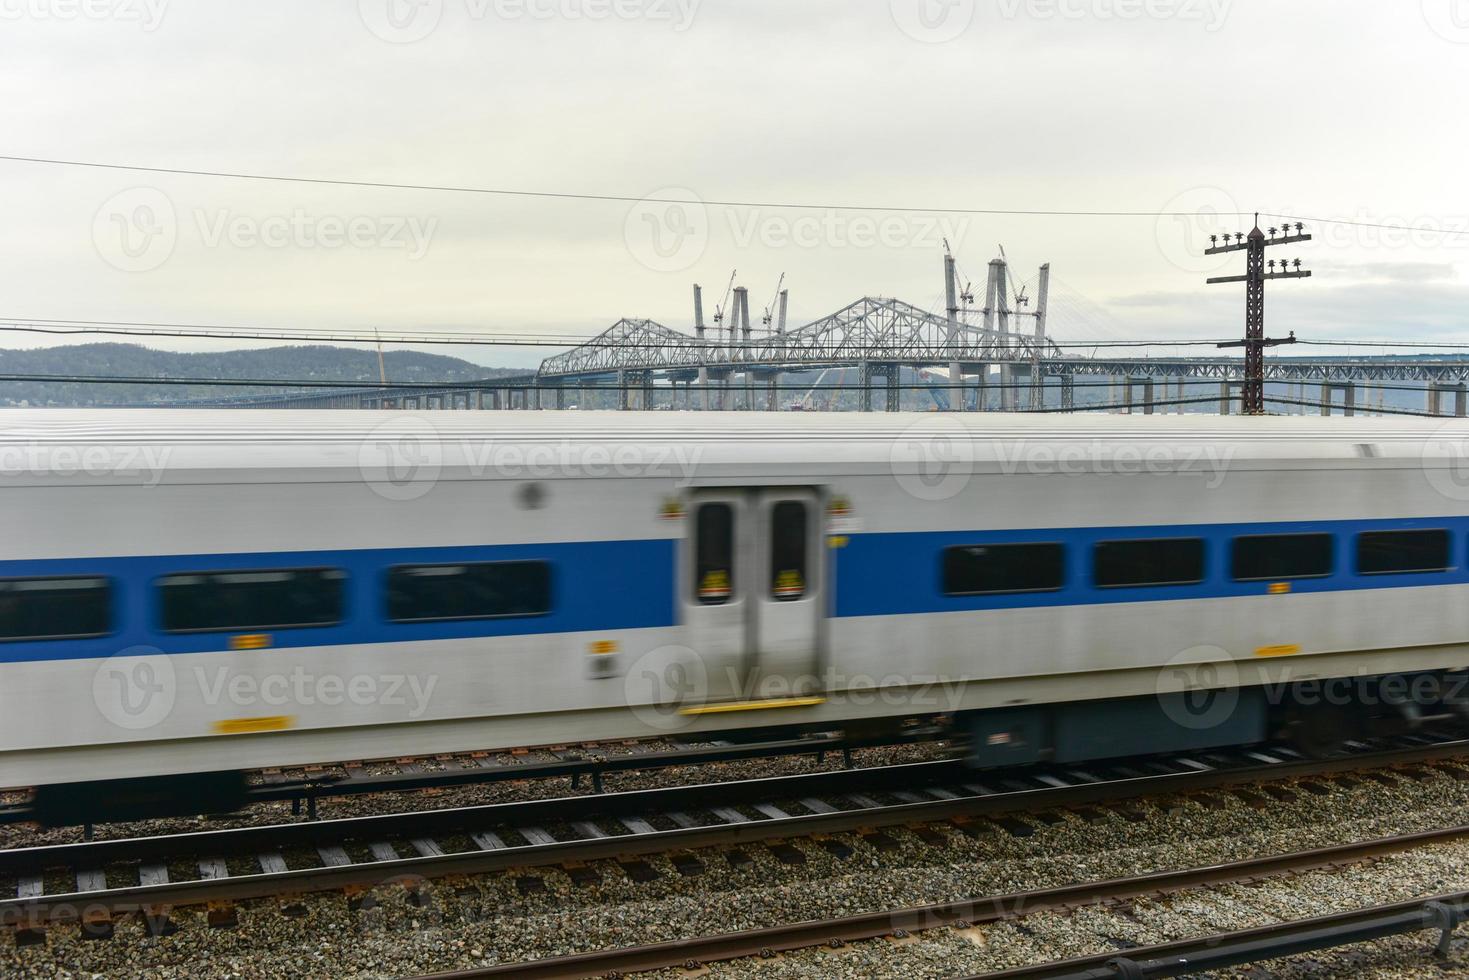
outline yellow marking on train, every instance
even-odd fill
[[[680,709],[679,713],[683,715],[699,715],[731,712],[811,706],[823,704],[827,699],[821,696],[800,697],[769,699],[757,701],[727,702],[689,707]]]
[[[838,535],[828,537],[828,546],[833,549],[842,548],[846,547],[849,542],[848,536]]]
[[[1289,644],[1291,645],[1276,645],[1257,648],[1254,652],[1257,657],[1274,657],[1294,655],[1299,653],[1301,649],[1299,645]]]
[[[271,634],[262,633],[260,634],[243,634],[230,637],[228,643],[230,648],[236,650],[247,650],[269,648],[273,643],[273,638]]]
[[[1268,594],[1274,595],[1287,594],[1291,592],[1291,584],[1288,582],[1269,583],[1268,590]]]
[[[263,717],[228,719],[213,722],[211,727],[215,734],[239,734],[285,730],[293,726],[295,720],[289,716],[267,716]]]
[[[588,652],[593,655],[605,655],[614,654],[619,651],[619,644],[617,641],[605,640],[592,642],[588,646]]]

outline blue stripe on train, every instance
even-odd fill
[[[0,642],[0,663],[110,656],[133,646],[149,646],[169,654],[226,650],[230,633],[168,634],[159,632],[155,578],[168,573],[209,570],[332,567],[348,571],[345,621],[336,626],[272,630],[274,648],[538,634],[671,626],[674,622],[675,541],[667,539],[521,545],[444,547],[30,560],[0,562],[0,577],[67,575],[105,575],[114,578],[114,634],[85,640]],[[402,624],[384,621],[385,575],[391,565],[543,559],[552,565],[552,610],[545,615],[436,623]]]
[[[1249,596],[1267,595],[1269,581],[1233,582],[1230,569],[1230,542],[1236,536],[1322,532],[1336,535],[1331,576],[1290,581],[1292,593],[1469,584],[1469,568],[1465,559],[1465,542],[1469,532],[1469,517],[1447,518],[1070,528],[1033,530],[877,533],[852,535],[847,546],[835,552],[837,589],[834,615],[845,617]],[[1044,542],[1065,545],[1065,581],[1060,591],[972,596],[943,595],[941,566],[943,550],[952,546]],[[1205,576],[1201,584],[1130,588],[1096,588],[1091,569],[1092,549],[1098,541],[1201,537],[1205,542]],[[1355,572],[1355,535],[1367,530],[1448,529],[1450,571],[1362,576]]]
[[[158,632],[154,578],[171,572],[298,567],[338,567],[349,572],[347,620],[334,627],[272,630],[275,648],[667,627],[677,624],[674,583],[677,540],[658,539],[518,545],[0,561],[0,577],[63,575],[107,575],[115,578],[115,634],[97,639],[0,643],[0,663],[109,656],[136,645],[171,653],[225,650],[229,633],[171,635]],[[834,551],[836,581],[835,616],[848,617],[1265,595],[1269,582],[1236,583],[1229,579],[1229,541],[1239,535],[1320,532],[1336,534],[1333,574],[1325,578],[1292,580],[1294,593],[1469,584],[1465,549],[1469,517],[1448,518],[980,531],[866,533],[849,535],[846,547]],[[383,581],[388,567],[395,564],[525,560],[547,560],[553,567],[553,609],[544,616],[417,624],[392,624],[382,619]],[[1059,591],[1013,595],[943,596],[940,570],[943,550],[951,546],[1056,541],[1066,546],[1066,583]],[[1206,580],[1194,585],[1099,590],[1092,585],[1091,547],[1099,541],[1193,536],[1206,540]],[[1446,528],[1450,530],[1450,572],[1363,576],[1355,574],[1354,536],[1364,530]]]

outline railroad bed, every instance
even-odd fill
[[[390,959],[431,960],[440,967],[492,958],[501,961],[635,942],[671,930],[680,939],[756,925],[739,915],[719,915],[717,930],[697,926],[732,887],[741,893],[739,907],[785,921],[804,919],[829,904],[890,911],[965,885],[950,901],[1004,892],[975,888],[1026,850],[1046,873],[1091,878],[1126,845],[1144,858],[1163,839],[1206,832],[1200,842],[1164,863],[1186,868],[1211,849],[1262,848],[1255,826],[1267,818],[1289,822],[1291,834],[1318,835],[1319,844],[1342,840],[1346,824],[1319,826],[1312,814],[1356,797],[1341,813],[1358,825],[1363,801],[1397,800],[1399,786],[1432,798],[1434,820],[1415,816],[1424,830],[1469,804],[1468,770],[1434,763],[1465,754],[1464,742],[1359,747],[1357,757],[1316,764],[1266,752],[1159,760],[1104,771],[1030,772],[1028,787],[979,782],[943,763],[726,785],[597,797],[598,815],[581,812],[581,829],[556,807],[588,806],[588,798],[373,818],[377,823],[333,821],[223,832],[229,836],[103,842],[5,853],[1,871],[17,890],[2,906],[13,922],[16,964],[48,962],[65,947],[86,959],[114,946],[156,951],[230,946],[262,921],[290,930],[346,914],[350,937],[396,928],[382,920],[401,911],[406,942]],[[506,827],[464,849],[443,846],[443,828]],[[597,938],[581,935],[602,918],[636,908],[639,923]],[[487,926],[495,935],[476,947],[428,953],[448,936],[481,934]],[[265,856],[294,857],[304,847],[318,854],[311,868],[281,867]],[[335,847],[379,859],[326,862],[319,849]],[[644,906],[691,898],[697,903],[644,916]],[[652,830],[611,833],[641,811]],[[849,883],[875,876],[886,902]],[[545,946],[546,918],[560,920],[559,942]],[[349,843],[322,843],[342,829],[352,823]],[[322,937],[308,932],[290,949],[308,948]],[[1403,813],[1393,812],[1378,829],[1396,830]],[[1393,763],[1397,773],[1348,771]],[[1096,833],[1113,838],[1105,848],[1085,841]],[[673,814],[682,813],[696,824],[682,827]]]

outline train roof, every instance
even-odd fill
[[[330,478],[356,478],[363,466],[381,462],[383,452],[429,450],[443,469],[478,463],[480,478],[501,476],[484,447],[499,447],[508,454],[605,452],[696,455],[700,471],[712,473],[752,464],[796,472],[859,472],[922,464],[925,444],[941,444],[977,469],[1012,461],[1018,447],[1079,460],[1106,457],[1118,451],[1216,452],[1245,466],[1452,465],[1469,452],[1469,418],[1243,416],[996,413],[925,413],[514,411],[417,411],[158,409],[0,409],[0,480],[12,484],[18,476],[65,473],[61,461],[75,470],[79,453],[127,455],[145,449],[173,472],[272,470],[345,471]]]

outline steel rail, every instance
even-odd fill
[[[334,797],[457,787],[504,781],[570,778],[574,789],[583,777],[590,777],[595,792],[602,792],[602,778],[609,774],[765,758],[843,753],[866,748],[919,744],[941,740],[939,733],[927,730],[906,735],[860,739],[828,738],[796,739],[728,745],[713,745],[667,751],[610,756],[597,755],[595,749],[584,750],[586,757],[519,764],[502,764],[433,772],[405,772],[366,776],[344,776],[328,772],[316,777],[266,782],[249,786],[246,791],[247,805],[265,802],[307,802],[314,817],[316,801]],[[0,823],[28,822],[37,816],[30,802],[0,806]]]
[[[605,859],[1084,805],[1350,771],[1444,760],[1469,755],[1469,741],[1457,740],[1339,758],[1128,776],[1104,781],[993,792],[967,780],[976,776],[957,762],[938,762],[768,778],[749,781],[339,819],[0,851],[0,874],[20,879],[62,869],[101,869],[129,863],[175,862],[187,857],[253,856],[295,847],[423,838],[435,833],[468,834],[487,829],[665,813],[746,802],[834,797],[886,789],[908,793],[923,786],[959,788],[967,796],[945,789],[940,798],[797,815],[445,853],[172,882],[0,899],[0,925],[72,920],[176,906],[319,891],[400,881]]]
[[[1469,837],[1467,825],[1206,866],[895,910],[880,911],[715,936],[628,947],[428,975],[421,980],[473,980],[509,976],[524,980],[575,980],[615,973],[625,974],[764,955],[827,944],[866,940],[963,923],[971,926],[1021,918],[1037,912],[1075,908],[1354,862]],[[997,978],[1038,978],[1058,975],[1042,971],[1057,966],[1070,979],[1102,980],[1124,976],[1104,965],[1122,955],[1137,961],[1184,957],[1189,953],[1218,946],[1218,936],[1206,940],[1142,949],[987,975]],[[1392,907],[1395,914],[1411,909],[1415,902]],[[1098,964],[1108,972],[1082,973]],[[1249,930],[1252,938],[1269,930]],[[1195,962],[1190,972],[1204,969]]]
[[[1046,963],[965,977],[961,980],[1123,980],[1190,975],[1432,929],[1440,931],[1438,953],[1445,953],[1453,930],[1469,916],[1469,892],[1455,892],[1398,903],[1364,908],[1158,945]]]

